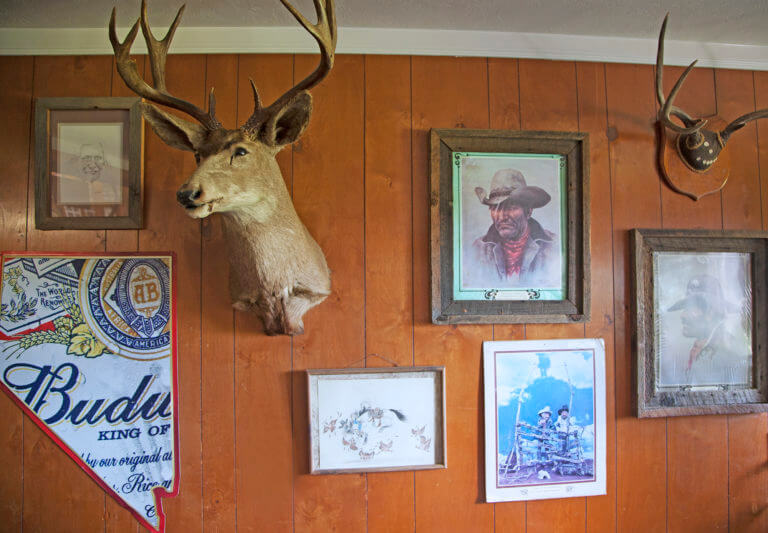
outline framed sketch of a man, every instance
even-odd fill
[[[138,98],[38,98],[36,102],[35,130],[36,192],[36,228],[41,229],[121,229],[141,227],[142,167],[141,161],[142,127]]]
[[[67,207],[80,204],[89,205],[115,205],[114,209],[109,210],[110,215],[118,212],[122,206],[122,186],[119,167],[109,160],[120,152],[119,148],[122,143],[122,130],[120,122],[107,124],[87,124],[79,125],[63,124],[59,126],[59,135],[62,141],[79,137],[79,147],[58,151],[58,166],[61,170],[56,177],[57,192],[57,204],[63,206],[66,214]],[[104,144],[108,144],[108,149],[105,154]]]
[[[661,416],[761,410],[767,407],[765,347],[755,340],[765,334],[765,280],[755,272],[765,272],[766,238],[761,234],[723,232],[635,230],[633,234],[636,272],[636,311],[638,346],[638,411],[641,416]]]
[[[433,130],[431,134],[432,284],[433,322],[438,323],[461,323],[567,322],[585,320],[588,316],[589,257],[588,248],[588,191],[587,139],[585,134],[553,132],[520,132],[477,130]]]

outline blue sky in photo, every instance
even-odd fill
[[[582,443],[585,453],[590,454],[594,447],[594,367],[593,352],[577,350],[576,351],[501,353],[496,353],[496,371],[499,442],[499,454],[507,454],[513,443],[515,422],[519,404],[521,421],[536,426],[539,411],[546,406],[552,411],[554,420],[560,407],[569,405],[571,391],[573,387],[573,402],[571,408],[572,423],[586,428],[583,434]],[[522,402],[518,401],[522,392]]]

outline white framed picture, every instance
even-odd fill
[[[559,340],[503,341],[484,342],[485,410],[485,447],[486,501],[491,502],[529,500],[598,495],[606,493],[605,378],[605,352],[603,339],[566,339]]]
[[[445,390],[444,367],[408,367],[389,369],[329,369],[307,370],[310,429],[310,473],[316,474],[429,469],[446,467],[445,426]]]

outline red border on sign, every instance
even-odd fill
[[[157,529],[126,502],[87,465],[78,454],[62,440],[39,418],[0,380],[0,387],[22,410],[38,426],[82,469],[105,491],[134,516],[142,526],[155,533],[163,533],[165,529],[165,516],[162,506],[162,499],[174,497],[179,494],[180,480],[179,451],[179,436],[178,413],[179,409],[178,394],[177,322],[176,299],[176,252],[117,252],[111,253],[89,252],[84,253],[70,252],[0,252],[0,273],[7,257],[68,257],[75,258],[88,257],[171,257],[171,324],[172,390],[174,435],[173,439],[174,475],[171,491],[156,486],[152,491],[154,496],[156,512],[159,520]]]

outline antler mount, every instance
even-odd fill
[[[760,110],[746,114],[729,123],[716,116],[695,119],[673,103],[685,80],[698,60],[694,60],[681,75],[670,92],[668,99],[664,97],[662,80],[663,68],[664,40],[669,14],[667,14],[662,25],[659,37],[656,70],[656,93],[659,106],[658,118],[659,146],[659,164],[663,175],[667,182],[674,190],[695,200],[720,190],[725,186],[730,173],[730,161],[725,146],[732,133],[745,126],[748,122],[761,118],[768,117],[768,109]],[[682,125],[674,121],[672,117],[678,119]]]

